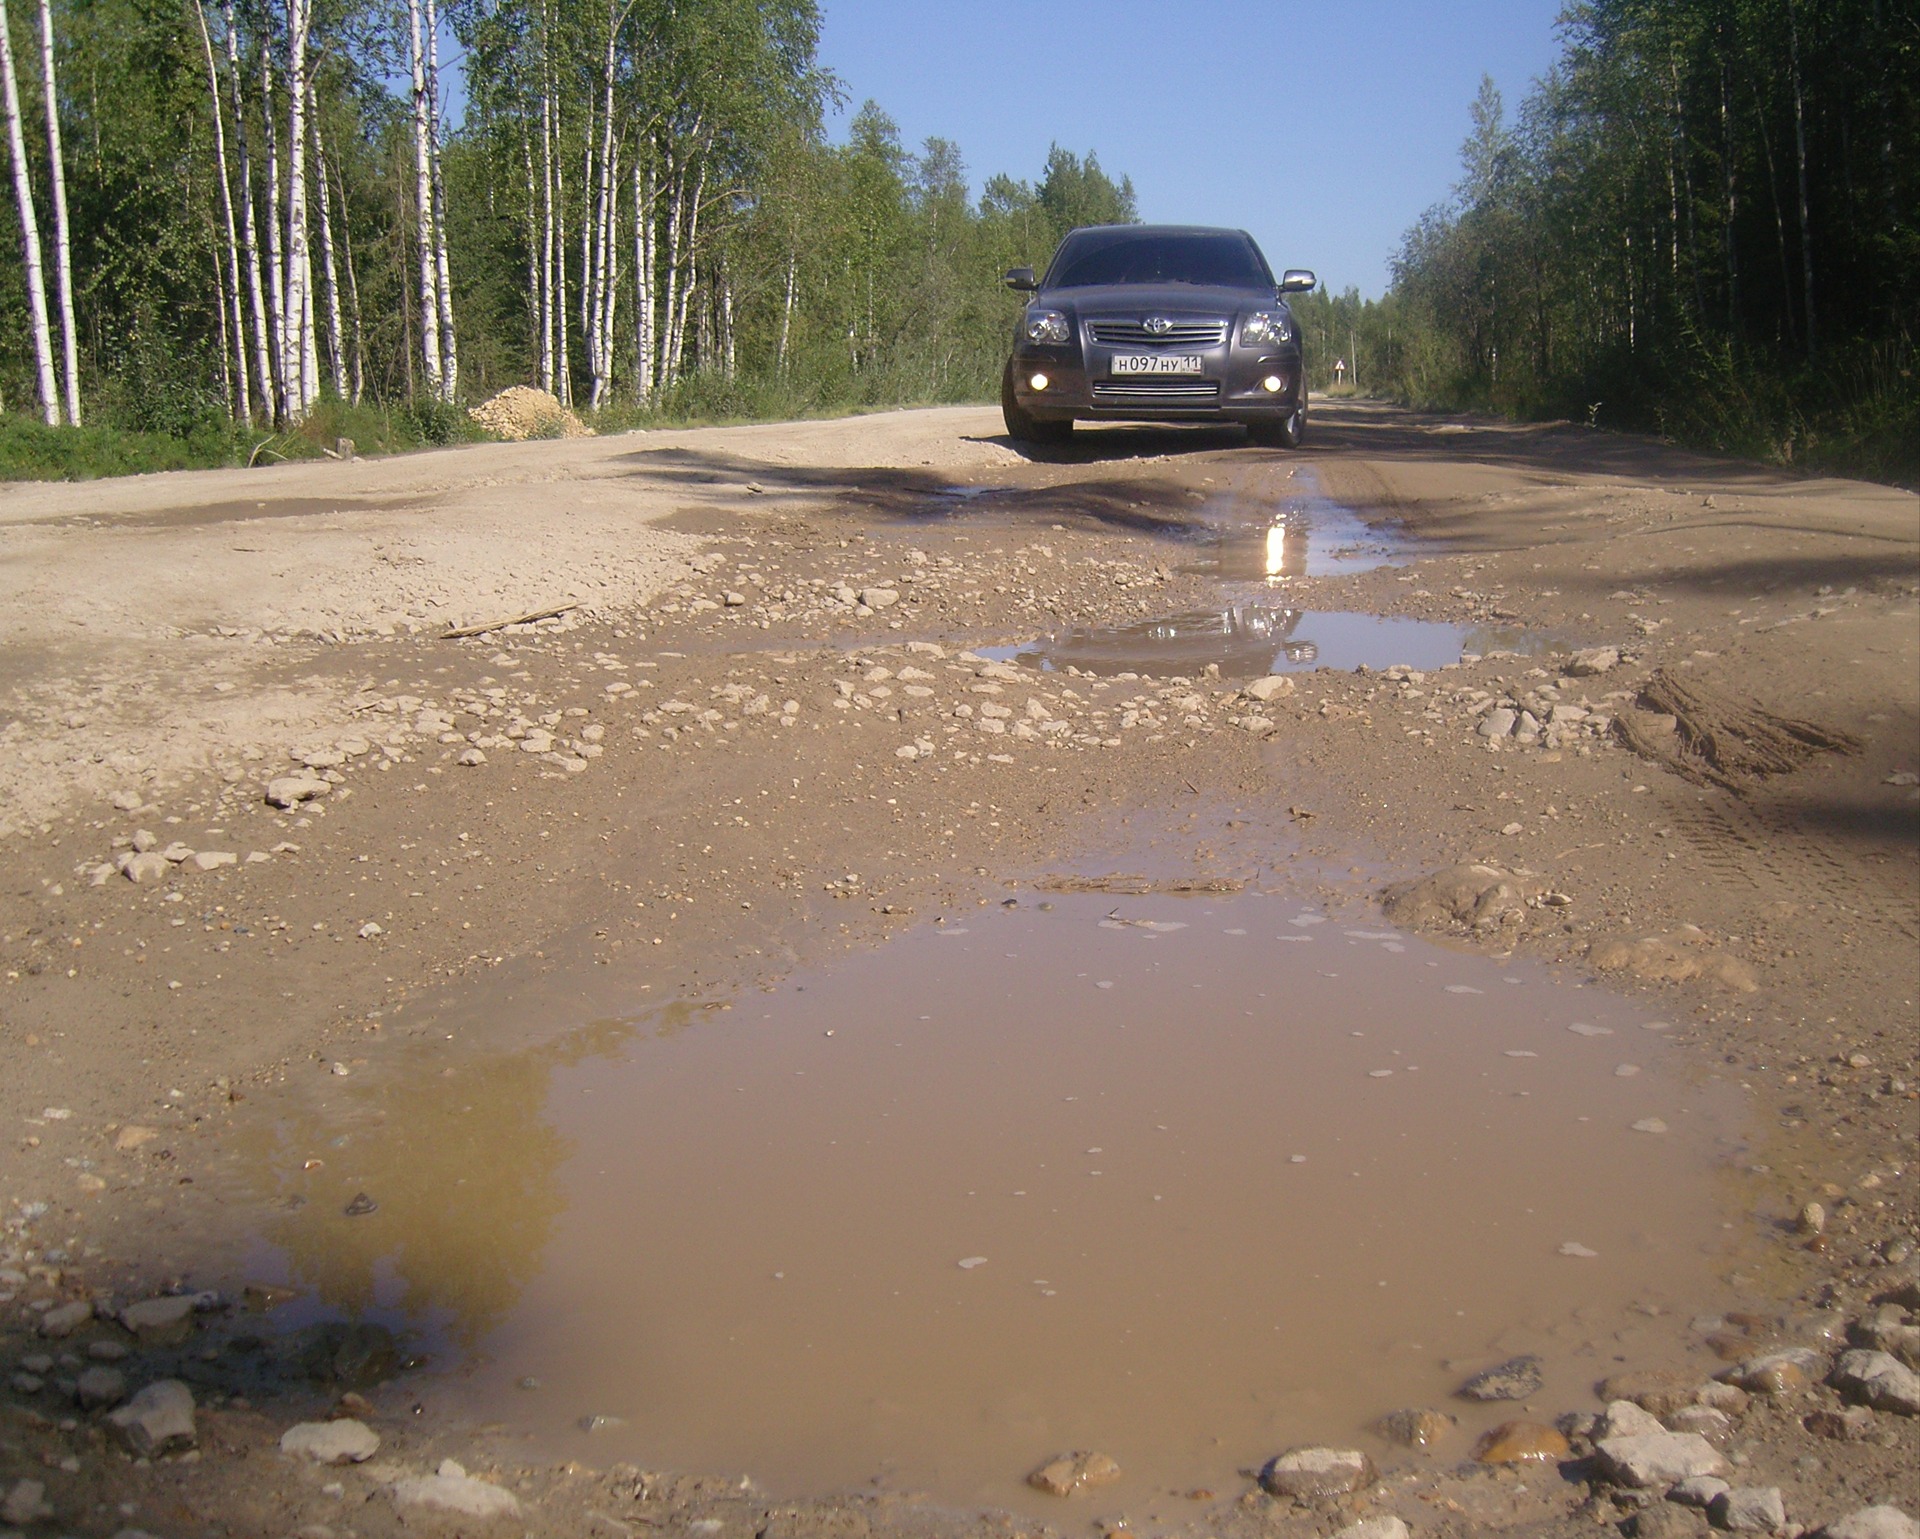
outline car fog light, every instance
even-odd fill
[[[1279,376],[1270,374],[1261,381],[1262,388],[1269,393],[1276,393],[1281,390],[1283,382]]]
[[[1046,390],[1050,382],[1048,376],[1043,373],[1034,373],[1030,379],[1030,387],[1037,392]]]

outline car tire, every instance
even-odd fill
[[[1015,396],[1011,359],[1003,373],[1001,401],[1004,422],[1009,436],[1016,441],[1037,444],[1059,444],[1070,440],[1073,426],[1072,420],[1039,420],[1020,405]]]
[[[1248,424],[1249,441],[1257,445],[1290,450],[1300,448],[1304,435],[1306,412],[1303,404],[1283,419]]]

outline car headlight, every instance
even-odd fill
[[[1058,344],[1064,343],[1070,338],[1069,325],[1065,313],[1056,310],[1030,309],[1027,313],[1025,323],[1025,333],[1028,340],[1039,343]]]
[[[1294,329],[1286,312],[1253,312],[1244,318],[1241,329],[1241,344],[1250,347],[1262,347],[1290,343],[1294,338]]]

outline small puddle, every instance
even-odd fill
[[[1069,1518],[1020,1482],[1045,1457],[1076,1447],[1109,1452],[1127,1471],[1101,1507],[1158,1513],[1169,1490],[1239,1491],[1237,1471],[1299,1441],[1368,1442],[1370,1421],[1402,1405],[1445,1405],[1464,1419],[1448,1456],[1513,1409],[1448,1400],[1463,1376],[1524,1350],[1546,1359],[1542,1409],[1582,1404],[1609,1370],[1675,1352],[1689,1314],[1720,1302],[1712,1271],[1725,1260],[1717,1175],[1739,1113],[1722,1086],[1684,1081],[1657,1026],[1632,1004],[1522,965],[1451,952],[1285,892],[1190,897],[1027,896],[1014,908],[969,909],[722,1007],[679,1004],[584,1028],[530,1053],[462,1056],[437,1036],[253,1129],[254,1194],[272,1208],[254,1252],[255,1278],[301,1289],[280,1325],[345,1313],[408,1327],[436,1354],[421,1395],[571,1459],[745,1474],[787,1496],[878,1485]],[[379,1204],[364,1217],[342,1215],[362,1190]]]
[[[1473,627],[1356,612],[1303,610],[1244,600],[1220,608],[1173,614],[1114,628],[1077,628],[1019,645],[972,648],[978,655],[1047,671],[1077,670],[1097,675],[1197,676],[1212,664],[1228,679],[1329,668],[1351,670],[1364,665],[1375,670],[1400,665],[1428,671],[1492,652],[1531,654],[1549,649],[1550,640],[1518,629]]]
[[[1310,471],[1301,471],[1301,491],[1272,504],[1224,494],[1202,506],[1202,552],[1179,569],[1185,573],[1216,576],[1221,584],[1219,604],[1109,628],[1077,628],[1018,644],[972,649],[981,655],[1046,671],[1076,670],[1097,675],[1197,676],[1212,665],[1227,679],[1327,669],[1410,667],[1427,671],[1492,653],[1536,654],[1552,649],[1557,639],[1515,628],[1468,626],[1347,611],[1306,609],[1283,601],[1286,586],[1299,578],[1354,575],[1392,564],[1406,555],[1410,544],[1392,524],[1369,525],[1353,510],[1320,494]]]

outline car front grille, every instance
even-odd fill
[[[1149,332],[1140,321],[1129,319],[1101,319],[1088,321],[1089,334],[1094,342],[1107,345],[1165,347],[1212,348],[1220,345],[1226,337],[1228,324],[1225,320],[1190,319],[1171,320],[1170,329],[1157,334]]]
[[[1091,394],[1096,402],[1127,402],[1196,403],[1216,400],[1221,392],[1218,381],[1162,378],[1117,381],[1097,380],[1092,383]]]

